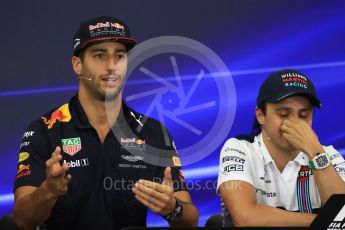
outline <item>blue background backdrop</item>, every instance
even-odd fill
[[[230,71],[232,78],[226,73],[208,73],[207,78],[203,79],[190,103],[204,103],[214,99],[219,106],[218,100],[228,100],[229,104],[236,103],[234,122],[229,132],[219,140],[222,144],[229,137],[250,131],[254,116],[255,100],[260,84],[270,72],[284,68],[294,68],[303,72],[313,80],[323,105],[322,109],[316,111],[313,126],[323,144],[333,144],[341,153],[345,155],[345,108],[344,104],[345,88],[345,2],[341,0],[322,1],[318,0],[266,0],[256,1],[252,0],[184,1],[132,0],[119,2],[113,0],[85,1],[9,1],[2,3],[0,11],[0,48],[1,52],[0,65],[0,106],[1,110],[0,129],[0,217],[11,212],[13,207],[13,197],[12,190],[21,138],[29,122],[68,100],[77,90],[77,81],[71,69],[72,38],[80,20],[97,15],[113,15],[122,19],[129,24],[133,35],[139,42],[159,36],[181,36],[193,39],[209,47],[224,61]],[[220,200],[209,183],[206,189],[206,184],[217,180],[217,166],[221,144],[205,158],[184,167],[184,173],[188,181],[198,181],[203,185],[203,189],[191,189],[192,197],[200,212],[200,227],[210,215],[220,212]],[[178,148],[184,148],[197,143],[210,128],[219,110],[210,108],[180,117],[205,133],[198,136],[182,128],[171,120],[167,119],[166,124],[174,137]],[[176,59],[184,86],[188,90],[202,67],[197,61],[185,56],[176,54]],[[171,55],[159,55],[144,66],[175,84],[173,72],[168,59]],[[125,95],[130,95],[136,90],[146,90],[158,83],[148,77],[146,83],[136,81],[136,77],[144,77],[138,72],[128,79]],[[223,92],[218,92],[214,80],[215,75],[234,82],[236,98],[220,98]],[[160,217],[149,214],[148,226],[166,225]],[[132,101],[128,103],[138,111],[145,112],[149,102],[141,103]],[[161,100],[161,105],[166,109],[174,110],[171,100],[176,102],[180,98]],[[181,156],[182,164],[189,153],[182,152]],[[164,60],[168,60],[168,64],[164,66]],[[151,115],[157,117],[157,112]]]

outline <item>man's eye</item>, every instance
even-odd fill
[[[280,113],[279,116],[282,117],[288,117],[289,114],[287,113]]]
[[[300,116],[302,118],[307,118],[309,114],[306,112],[305,113],[301,113]]]
[[[119,60],[125,58],[127,56],[123,54],[118,54],[117,56],[117,60],[118,58]]]
[[[102,53],[98,53],[93,56],[96,58],[103,58],[106,56]]]

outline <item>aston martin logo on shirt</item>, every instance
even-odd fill
[[[142,160],[145,158],[142,156],[126,155],[121,155],[121,158],[128,161],[133,162],[140,161],[138,160]]]

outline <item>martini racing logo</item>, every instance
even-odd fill
[[[293,73],[289,73],[281,75],[282,81],[285,87],[291,87],[291,86],[295,87],[299,87],[307,89],[308,87],[308,82],[306,77],[300,74],[291,72]]]
[[[297,180],[301,182],[303,182],[309,179],[309,178],[312,174],[312,171],[309,166],[306,166],[302,165],[299,172],[298,171],[298,175]]]
[[[72,156],[74,155],[81,150],[81,141],[79,137],[77,138],[75,138],[61,139],[63,151],[68,154]]]

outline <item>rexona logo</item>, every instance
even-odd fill
[[[85,159],[72,160],[68,162],[65,160],[64,159],[64,163],[67,163],[68,167],[71,168],[79,167],[88,166],[89,164],[88,158],[83,158]]]
[[[328,230],[345,230],[345,221],[344,223],[345,215],[345,204],[343,207],[334,219],[330,224],[327,229]]]
[[[68,154],[72,156],[74,155],[81,150],[81,141],[79,137],[77,138],[75,138],[61,139],[63,151]]]

